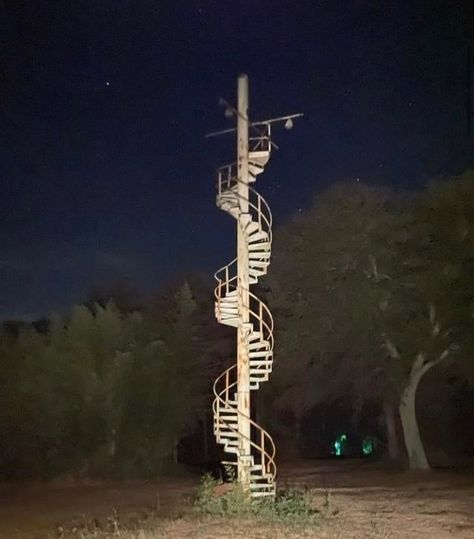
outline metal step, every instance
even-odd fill
[[[267,484],[269,486],[271,482],[266,476],[261,474],[261,472],[259,473],[252,473],[251,471],[250,478],[251,482],[252,482],[255,484],[260,484],[257,482],[261,481],[265,481]]]
[[[218,310],[218,314],[219,314],[218,318],[223,321],[226,320],[233,320],[234,318],[238,318],[237,313],[236,311],[222,311]]]
[[[258,268],[263,268],[267,269],[271,262],[269,258],[268,259],[264,259],[264,258],[259,257],[257,258],[249,258],[249,267]]]
[[[221,431],[221,435],[220,435],[223,439],[224,437],[229,438],[238,438],[240,433],[232,431],[225,432]]]
[[[218,208],[222,211],[229,213],[235,218],[239,216],[240,210],[238,204],[234,204],[227,202],[225,202],[218,206]]]
[[[258,340],[262,340],[263,336],[263,333],[259,331],[252,331],[250,335],[249,336],[249,342],[252,342]]]
[[[270,259],[271,255],[271,251],[265,251],[261,250],[263,251],[249,251],[249,260]]]
[[[269,245],[269,242],[265,242],[259,241],[260,242],[256,242],[248,243],[249,252],[249,256],[252,255],[259,253],[265,253],[270,254],[271,252],[271,248],[269,247],[262,247],[265,245]],[[254,236],[250,236],[249,241],[253,241],[252,240]],[[259,233],[258,232],[254,234],[254,235]]]
[[[245,229],[247,233],[249,235],[261,229],[261,227],[258,222],[251,220],[250,220],[246,226]]]
[[[265,371],[265,375],[261,377],[257,377],[253,374],[250,375],[249,380],[250,384],[258,384],[266,382],[269,380],[269,373]]]
[[[270,251],[271,246],[270,242],[261,242],[257,243],[253,243],[249,244],[249,248],[248,246],[250,252],[260,250]]]
[[[274,480],[273,475],[265,472],[252,472],[251,470],[251,474],[255,476],[254,480],[252,483],[256,485],[265,486],[269,487],[274,486]]]
[[[250,151],[248,155],[249,159],[249,162],[262,168],[265,166],[268,161],[270,156],[270,151],[266,150],[264,151]]]
[[[273,369],[273,359],[270,354],[270,357],[265,357],[261,359],[250,358],[249,365],[250,363],[250,374],[257,374],[261,372],[271,373]]]
[[[270,374],[272,373],[272,369],[266,369],[264,370],[260,368],[257,371],[250,369],[250,376],[252,379],[257,378],[251,382],[254,383],[264,383],[268,381],[269,379]],[[264,374],[265,376],[262,375]]]
[[[273,369],[273,360],[255,360],[251,360],[250,371],[250,375],[252,376],[256,375],[256,376],[263,373],[263,374],[267,375],[271,373]],[[258,361],[262,361],[264,363],[260,365],[254,365],[254,363],[258,363]]]
[[[238,421],[238,416],[236,412],[235,411],[233,415],[229,412],[219,412],[219,421],[218,425],[220,426],[227,427],[234,427],[234,423],[236,426]]]
[[[237,313],[231,314],[233,313],[221,313],[218,317],[219,321],[225,324],[233,325],[236,319],[237,321],[238,319]]]
[[[230,201],[234,202],[238,204],[238,196],[236,192],[232,190],[225,190],[216,196],[216,200],[219,205],[219,203],[221,204],[225,201]]]
[[[265,240],[268,241],[268,233],[263,231],[259,231],[248,234],[248,239],[249,243],[260,242],[261,240]]]
[[[232,437],[228,435],[231,433],[234,433],[234,431],[229,431],[229,429],[225,429],[222,428],[215,430],[214,433],[219,440],[220,441],[225,439],[229,439]],[[236,427],[235,433],[237,433],[237,429]]]
[[[264,268],[268,267],[269,263],[269,261],[265,261],[249,260],[249,265],[250,265],[255,268]]]
[[[249,275],[255,276],[256,277],[266,275],[269,264],[267,264],[264,269],[260,269],[256,267],[249,267]]]
[[[226,296],[222,297],[218,303],[226,305],[233,305],[237,303],[238,301],[238,297],[234,295],[235,296]]]
[[[272,489],[266,492],[252,492],[251,495],[252,498],[265,497],[269,496],[274,497],[275,495],[275,491],[276,490]]]
[[[225,308],[220,308],[216,311],[221,315],[222,318],[233,318],[238,316],[238,309],[236,308],[227,308],[223,307]]]
[[[238,307],[222,306],[217,308],[217,312],[222,313],[220,314],[229,317],[237,316],[238,312]]]
[[[233,189],[227,189],[223,190],[219,193],[217,193],[216,197],[216,201],[219,202],[225,200],[230,200],[230,199],[234,200],[238,200],[238,195],[237,190]]]
[[[269,377],[272,372],[272,368],[263,370],[260,368],[256,371],[251,369],[250,376],[252,378],[256,378],[259,380],[254,380],[253,383],[264,383],[268,381]]]
[[[237,408],[232,408],[224,406],[221,404],[220,404],[217,411],[218,411],[220,416],[232,414],[236,415],[238,413]]]
[[[258,281],[257,277],[266,275],[266,270],[262,270],[255,268],[249,268],[249,275],[253,278],[257,279],[257,280],[253,282],[257,282]]]
[[[216,199],[216,206],[220,209],[226,211],[227,211],[228,207],[228,206],[235,207],[239,207],[239,201],[236,195],[232,193],[227,193],[229,194],[222,194],[217,196]]]
[[[221,297],[220,301],[215,303],[217,303],[223,304],[234,305],[236,302],[237,304],[238,299],[237,295],[234,294],[233,296],[229,296],[229,295]]]
[[[231,305],[225,305],[227,304],[222,305],[222,302],[217,308],[220,313],[232,314],[237,312],[239,308]]]
[[[222,430],[222,429],[226,429],[230,431],[236,431],[238,426],[238,420],[237,416],[233,418],[219,418],[219,421],[216,421],[215,425],[213,426],[217,427]]]
[[[241,214],[241,221],[244,227],[244,229],[247,228],[252,221],[252,216],[250,213],[246,212]]]
[[[238,447],[239,445],[239,440],[228,440],[224,442],[226,443],[225,444],[226,448],[231,447]]]
[[[251,481],[250,488],[252,490],[261,490],[259,491],[270,489],[272,488],[273,484],[266,481],[262,483],[252,482]]]
[[[229,292],[220,296],[221,297],[220,301],[222,302],[225,301],[230,302],[230,301],[234,302],[236,301],[238,296],[237,291],[231,291],[233,292]]]
[[[265,350],[263,351],[253,351],[249,353],[249,354],[251,358],[268,357],[268,355],[274,354],[273,353],[273,351],[269,350]]]
[[[219,322],[225,325],[227,325],[233,327],[238,327],[239,325],[239,319],[230,317],[231,318],[218,317]]]
[[[254,162],[249,162],[249,172],[254,176],[255,176],[263,172],[264,171],[264,167]],[[249,156],[250,158],[250,153]]]
[[[237,432],[238,430],[238,423],[236,422],[223,422],[216,425],[215,426],[215,432],[218,431],[221,435],[225,435],[225,433],[230,432]]]
[[[268,350],[270,346],[269,342],[265,340],[260,340],[258,341],[252,342],[248,344],[248,350],[250,351],[255,350],[259,350],[263,348],[263,349]]]

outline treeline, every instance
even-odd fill
[[[420,410],[416,400],[419,384],[433,384],[433,371],[454,380],[456,389],[465,391],[474,378],[474,172],[468,172],[460,177],[440,180],[413,194],[357,183],[338,184],[317,195],[311,206],[275,232],[272,267],[259,294],[266,295],[275,318],[276,342],[274,374],[255,397],[259,417],[277,439],[286,435],[298,441],[304,421],[314,410],[329,409],[337,402],[349,403],[355,430],[363,413],[380,414],[390,455],[394,460],[407,453],[411,467],[425,468],[429,465],[418,423]],[[194,439],[200,453],[205,453],[212,435],[211,422],[212,379],[235,360],[235,332],[215,323],[212,289],[197,282],[164,292],[157,301],[140,302],[131,289],[96,289],[85,304],[74,308],[68,317],[54,317],[35,326],[25,324],[5,327],[0,336],[0,479],[50,478],[65,475],[104,477],[153,477],[175,460],[179,441],[191,433],[203,432]],[[474,423],[474,417],[464,417],[467,432]]]
[[[275,233],[273,266],[267,280],[270,304],[276,318],[276,351],[274,376],[266,388],[266,401],[272,408],[292,413],[293,425],[298,426],[312,409],[337,401],[350,402],[354,429],[366,409],[382,415],[390,456],[395,459],[406,453],[412,468],[429,468],[423,441],[428,436],[419,429],[420,402],[416,400],[419,384],[432,384],[444,374],[458,391],[467,391],[474,378],[474,171],[469,171],[461,176],[435,181],[418,192],[402,192],[355,182],[336,185],[317,195],[311,207]],[[474,413],[463,417],[465,432],[472,432]],[[435,408],[442,395],[432,395],[425,406]]]
[[[23,324],[14,330],[11,325],[3,331],[0,341],[0,477],[4,479],[49,478],[71,474],[77,477],[152,477],[176,458],[177,445],[182,435],[194,430],[200,421],[205,421],[210,406],[209,393],[212,378],[218,369],[219,357],[211,337],[216,328],[211,326],[212,306],[210,299],[197,302],[189,284],[185,284],[173,294],[165,295],[138,310],[130,310],[120,290],[116,291],[121,310],[110,300],[75,307],[68,318],[56,317],[36,327]]]

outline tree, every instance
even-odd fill
[[[276,234],[274,271],[270,279],[272,307],[277,317],[276,327],[280,329],[277,338],[281,357],[292,358],[285,367],[276,362],[275,377],[288,381],[279,401],[303,411],[324,400],[346,397],[354,403],[355,422],[364,402],[388,394],[387,387],[391,382],[382,376],[383,371],[381,367],[386,355],[381,348],[380,335],[383,331],[383,307],[391,283],[386,274],[386,269],[394,260],[391,244],[398,240],[400,211],[400,201],[388,189],[377,189],[357,184],[339,184],[320,196],[308,212],[295,218],[285,229]],[[299,385],[294,376],[304,379],[304,386]],[[293,369],[294,373],[292,379],[286,371]]]
[[[16,334],[11,334],[8,330],[0,333],[0,421],[2,432],[0,439],[0,478],[5,479],[30,479],[42,474],[41,449],[41,443],[35,433],[42,418],[36,402],[28,396],[29,379],[28,358],[36,354],[43,348],[45,337],[30,327],[24,327]]]
[[[34,394],[42,409],[45,423],[44,434],[49,446],[48,461],[50,466],[61,465],[66,472],[71,469],[89,474],[91,462],[102,447],[109,457],[114,457],[117,431],[120,423],[122,406],[120,395],[127,366],[126,350],[129,336],[125,328],[125,319],[113,304],[109,303],[104,307],[96,306],[95,313],[83,306],[76,306],[68,320],[57,317],[53,318],[46,346],[35,355],[30,357],[30,394]],[[54,432],[50,425],[56,426]]]
[[[153,337],[138,342],[133,351],[125,418],[123,432],[127,433],[127,439],[123,440],[122,447],[125,458],[134,466],[154,473],[158,471],[163,459],[172,456],[177,461],[178,443],[181,437],[195,428],[203,413],[209,388],[207,368],[207,350],[199,319],[198,305],[189,284],[185,282],[179,289],[170,291],[161,298],[153,302],[153,306],[145,313],[145,320]]]
[[[390,455],[397,455],[394,409],[399,408],[411,468],[424,468],[428,466],[419,434],[415,411],[416,390],[423,374],[453,353],[457,342],[450,328],[440,329],[441,298],[453,297],[439,277],[444,272],[435,255],[440,249],[439,241],[433,242],[426,232],[432,226],[422,214],[427,202],[412,203],[410,199],[384,189],[348,184],[334,187],[323,194],[308,212],[295,220],[276,235],[275,269],[269,281],[272,292],[272,303],[280,331],[277,337],[282,357],[291,358],[291,366],[281,367],[276,361],[275,378],[284,381],[279,401],[296,411],[311,407],[321,399],[346,395],[353,401],[355,417],[368,399],[382,404],[385,412]],[[466,323],[468,310],[456,308],[459,298],[451,306],[450,317]],[[456,246],[460,266],[466,267],[464,250]],[[463,286],[459,280],[450,284],[462,295]],[[459,213],[459,206],[450,201],[450,211]],[[440,223],[444,221],[439,207],[435,212]],[[460,214],[474,214],[469,208],[464,208]],[[443,200],[437,192],[431,200]],[[470,268],[468,263],[464,275],[468,279]],[[287,373],[292,367],[295,371],[291,378]],[[465,226],[466,216],[460,218]],[[443,317],[450,311],[445,307]]]
[[[176,339],[180,342],[185,342],[192,333],[195,339],[190,356],[194,357],[195,364],[193,368],[185,367],[184,371],[191,373],[199,395],[199,406],[193,409],[189,417],[194,418],[190,425],[184,431],[188,433],[196,427],[196,413],[199,417],[198,421],[202,435],[203,451],[202,457],[205,462],[210,461],[209,444],[213,418],[211,411],[213,381],[230,363],[235,354],[235,335],[231,329],[216,322],[214,314],[214,297],[212,284],[197,275],[192,275],[186,280],[184,285],[179,286],[175,284],[164,289],[161,294],[150,302],[144,316],[159,328],[164,328],[164,336],[170,333],[169,329],[176,319],[177,305],[182,302],[187,303],[186,297],[192,296],[193,308],[188,329],[181,331],[186,337]],[[163,339],[170,349],[175,349],[175,345],[167,339]]]
[[[473,352],[473,321],[474,289],[472,277],[474,271],[474,173],[468,172],[460,177],[432,184],[421,194],[410,218],[411,237],[401,254],[407,255],[404,285],[410,292],[413,308],[403,320],[407,323],[395,332],[397,345],[387,339],[386,344],[392,358],[398,360],[402,350],[413,358],[400,399],[399,410],[411,467],[425,469],[429,466],[419,432],[416,416],[416,393],[420,382],[430,369],[457,356],[459,367],[473,371],[473,361],[465,361]]]
[[[112,302],[104,306],[96,305],[92,310],[84,306],[76,306],[68,318],[53,317],[47,334],[43,335],[32,329],[24,329],[17,335],[3,333],[0,339],[0,365],[2,377],[1,418],[7,432],[19,434],[10,438],[10,445],[0,448],[0,465],[2,472],[13,468],[28,470],[30,476],[50,477],[61,473],[102,474],[121,469],[125,474],[153,475],[158,472],[161,464],[172,452],[177,440],[192,425],[199,413],[204,392],[199,365],[203,359],[194,317],[195,305],[189,286],[185,285],[176,294],[172,309],[161,325],[154,324],[139,313],[121,313]],[[17,417],[16,410],[21,410],[21,417]]]

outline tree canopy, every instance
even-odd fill
[[[433,184],[420,193],[408,194],[356,183],[335,185],[318,197],[308,211],[298,216],[275,234],[275,268],[268,280],[271,303],[277,319],[278,356],[275,369],[277,406],[291,410],[298,416],[321,402],[345,396],[352,401],[355,415],[365,403],[387,401],[399,407],[410,461],[414,467],[427,467],[416,422],[415,399],[417,385],[429,368],[454,358],[466,368],[472,368],[473,291],[472,286],[473,264],[474,174],[468,173],[461,177]]]

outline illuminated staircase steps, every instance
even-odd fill
[[[263,172],[263,168],[267,163],[269,159],[270,155],[270,151],[264,150],[266,151],[253,151],[249,152],[249,164],[251,164],[260,168],[262,173]]]
[[[249,266],[249,282],[254,285],[261,276],[265,275],[271,259],[271,233],[269,229],[271,216],[266,213],[267,204],[260,198],[249,200],[249,213],[241,214],[236,174],[237,169],[236,164],[221,168],[219,191],[216,201],[218,207],[232,215],[236,219],[240,219],[245,231],[247,242]],[[250,465],[250,482],[251,496],[255,498],[274,496],[276,488],[274,481],[275,468],[270,444],[263,449],[253,446],[251,455],[239,455],[240,436],[238,429],[237,395],[235,389],[235,381],[225,377],[224,382],[231,385],[234,390],[228,389],[223,392],[218,393],[216,415],[214,419],[214,432],[218,441],[227,453],[237,455],[237,461],[231,464],[246,463]],[[261,308],[251,313],[251,322],[244,324],[244,331],[248,330],[247,341],[249,356],[249,385],[251,390],[259,389],[260,384],[268,380],[273,364],[272,336],[270,332],[272,325],[271,317],[266,327]],[[220,298],[216,303],[216,316],[219,322],[232,327],[239,327],[239,314],[237,290],[229,290],[229,284],[236,281],[235,276],[226,274],[228,281],[219,290]],[[260,145],[258,150],[249,151],[249,182],[253,183],[264,168],[270,157],[270,146],[264,151]],[[219,398],[225,399],[225,404],[221,402]],[[268,439],[262,438],[266,443]]]

